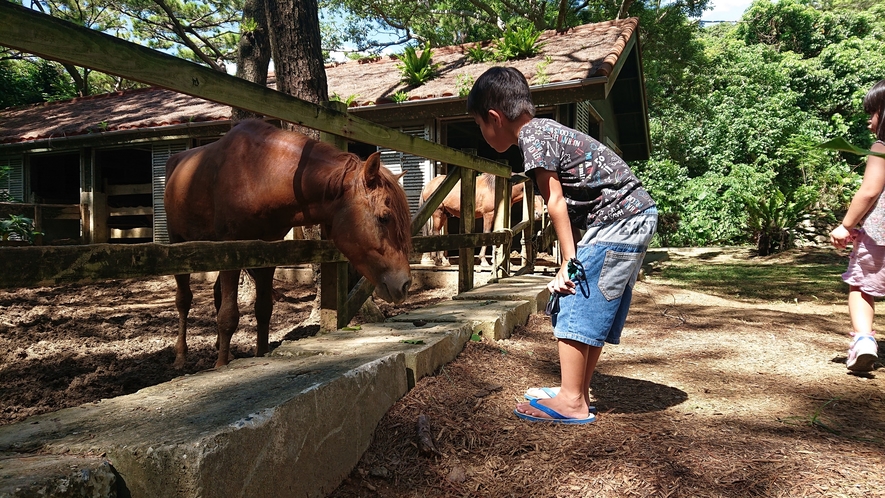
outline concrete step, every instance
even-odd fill
[[[368,446],[376,426],[388,409],[423,377],[455,358],[476,330],[491,338],[509,337],[510,329],[527,318],[539,299],[537,288],[527,286],[518,292],[506,293],[507,280],[494,284],[497,294],[514,298],[500,301],[484,297],[443,302],[428,313],[414,312],[380,324],[364,325],[358,330],[340,330],[330,334],[283,343],[268,357],[235,360],[225,367],[183,377],[127,395],[35,417],[0,428],[0,497],[90,496],[175,497],[243,497],[326,496],[350,472]]]

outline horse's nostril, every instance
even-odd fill
[[[411,286],[411,279],[408,279],[403,285],[402,290],[401,288],[402,294],[404,298],[408,296],[408,293]]]

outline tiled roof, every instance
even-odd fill
[[[230,119],[230,107],[160,88],[146,88],[78,98],[62,101],[0,110],[0,144],[32,141],[44,139],[67,137],[93,133],[166,126],[188,123],[225,120]]]
[[[364,63],[352,62],[325,67],[331,96],[334,92],[344,100],[354,96],[356,105],[361,106],[380,103],[399,91],[405,91],[411,100],[456,96],[459,92],[459,81],[474,81],[488,68],[495,65],[505,65],[517,68],[524,74],[531,85],[539,85],[544,78],[547,84],[584,80],[593,77],[609,75],[631,36],[638,26],[638,18],[625,19],[578,26],[561,35],[549,30],[542,34],[539,41],[545,44],[540,54],[534,57],[502,63],[493,62],[470,64],[465,54],[467,48],[473,47],[476,43],[432,49],[432,62],[441,64],[437,72],[438,76],[420,87],[412,88],[401,82],[401,72],[397,67],[399,60],[390,55],[373,62]]]
[[[344,100],[355,95],[354,106],[368,106],[389,102],[384,100],[400,90],[409,94],[409,100],[417,100],[458,96],[459,81],[471,82],[492,65],[503,64],[519,69],[533,86],[545,80],[546,85],[609,75],[638,25],[638,19],[632,18],[578,26],[561,35],[549,30],[543,33],[539,41],[545,44],[540,54],[534,57],[503,63],[468,64],[465,52],[472,44],[437,48],[433,49],[433,63],[440,63],[437,77],[415,89],[402,84],[397,58],[385,57],[373,62],[349,62],[326,67],[330,95],[336,94]],[[146,88],[80,98],[64,101],[0,110],[0,145],[123,130],[228,120],[230,116],[230,107],[160,88]]]

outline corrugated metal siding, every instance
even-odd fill
[[[412,215],[417,211],[420,204],[420,198],[422,190],[431,177],[431,160],[381,147],[380,148],[382,164],[395,174],[399,174],[403,171],[407,171],[400,181],[406,193]],[[401,132],[426,139],[429,137],[429,132],[424,125],[399,128]]]
[[[181,152],[187,149],[187,142],[175,142],[171,143],[158,143],[152,144],[152,179],[153,215],[153,240],[157,243],[169,243],[169,238],[166,220],[166,215],[163,201],[166,183],[165,170],[166,164],[170,156],[176,153]]]
[[[9,156],[5,157],[0,157],[0,166],[9,167],[8,175],[5,182],[0,185],[0,191],[4,192],[12,199],[19,201],[24,201],[24,162],[22,156]]]

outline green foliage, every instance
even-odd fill
[[[534,26],[520,26],[510,25],[504,32],[501,38],[496,41],[495,58],[499,61],[504,61],[520,59],[534,56],[540,53],[545,43],[538,43],[541,33],[535,30]]]
[[[795,247],[795,241],[809,238],[814,233],[803,223],[811,217],[810,209],[817,199],[817,194],[811,187],[804,187],[786,195],[778,189],[772,191],[767,198],[744,197],[745,204],[748,212],[748,226],[756,242],[758,254],[764,256]]]
[[[22,216],[11,214],[7,219],[0,219],[0,240],[4,241],[13,240],[25,241],[32,244],[34,243],[34,238],[42,234],[41,232],[34,230],[34,223],[32,219]]]
[[[389,97],[396,103],[401,103],[407,101],[409,97],[408,93],[407,93],[403,91],[399,91],[395,93]]]
[[[458,93],[459,97],[466,97],[469,93],[472,88],[474,81],[473,77],[467,74],[460,74],[456,76],[458,89]]]
[[[341,97],[338,93],[333,93],[330,97],[330,101],[341,102],[345,104],[349,107],[359,98],[359,94],[352,94],[345,97]]]
[[[479,43],[478,43],[470,47],[466,48],[465,53],[467,59],[469,63],[480,63],[494,60],[495,56],[494,52],[485,48]]]
[[[549,76],[547,73],[547,68],[553,60],[550,56],[546,56],[544,60],[536,64],[536,73],[532,80],[532,84],[539,85],[543,85],[549,83]]]
[[[46,60],[29,58],[20,60],[0,60],[0,109],[8,107],[68,99],[77,95],[76,89],[60,64]]]
[[[418,86],[422,85],[434,77],[439,65],[432,62],[432,51],[428,45],[425,45],[421,55],[417,55],[415,47],[411,46],[405,47],[403,54],[397,55],[400,62],[397,66],[402,73],[402,81],[410,85]]]

